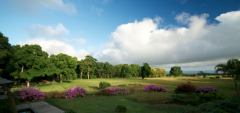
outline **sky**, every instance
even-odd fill
[[[41,46],[43,51],[47,52],[50,56],[52,54],[56,55],[60,53],[66,54],[78,58],[78,61],[85,58],[86,55],[90,55],[98,60],[97,62],[108,62],[113,65],[122,64],[138,64],[143,67],[143,63],[147,63],[152,67],[165,68],[168,74],[172,66],[180,66],[184,73],[190,72],[195,73],[200,71],[213,73],[217,64],[222,63],[226,64],[228,60],[234,58],[239,59],[240,57],[240,0],[0,0],[0,30],[5,36],[9,38],[9,44],[14,45],[37,44]]]

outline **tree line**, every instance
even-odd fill
[[[5,65],[3,69],[0,70],[0,77],[5,78],[13,78],[19,82],[20,84],[20,80],[25,80],[28,88],[30,85],[30,81],[35,78],[42,77],[57,77],[60,82],[63,80],[75,80],[78,78],[82,79],[82,75],[86,74],[88,80],[90,77],[90,75],[98,75],[99,78],[126,77],[126,78],[137,77],[141,76],[143,79],[150,76],[155,77],[161,77],[166,76],[167,73],[165,69],[150,67],[148,63],[143,63],[143,66],[139,66],[138,64],[130,64],[132,65],[124,64],[119,64],[115,66],[108,62],[102,63],[104,62],[97,62],[97,59],[89,55],[77,62],[77,57],[74,57],[61,53],[57,55],[52,54],[49,59],[48,53],[42,50],[41,46],[36,44],[32,45],[25,44],[24,46],[20,47],[20,45],[15,45],[11,46],[8,42],[8,37],[5,37],[0,31],[0,61]]]

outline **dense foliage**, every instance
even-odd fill
[[[177,93],[194,93],[196,90],[197,88],[194,84],[193,86],[193,82],[192,84],[189,80],[188,83],[184,84],[185,83],[179,84],[177,88],[175,88],[174,92]]]
[[[126,107],[122,105],[118,105],[116,109],[117,111],[122,113],[127,111],[127,108]]]
[[[99,84],[99,87],[103,89],[104,88],[110,87],[112,85],[110,83],[106,82],[103,81],[102,83],[102,80]]]

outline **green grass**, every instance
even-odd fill
[[[85,97],[79,97],[71,99],[48,99],[44,101],[65,111],[70,111],[70,109],[78,113],[96,113],[94,112],[101,113],[114,113],[117,105],[123,105],[127,107],[127,113],[144,113],[148,112],[155,113],[159,113],[159,111],[166,113],[180,113],[184,109],[185,105],[177,105],[177,103],[169,104],[157,104],[151,105],[148,103],[157,103],[172,100],[172,95],[174,95],[174,90],[177,86],[179,84],[183,83],[187,83],[187,80],[191,81],[195,85],[198,87],[210,86],[216,88],[223,93],[230,96],[237,93],[232,78],[227,78],[213,79],[198,77],[200,78],[194,77],[179,77],[175,78],[170,77],[166,77],[162,78],[146,78],[143,80],[140,78],[101,78],[86,80],[88,79],[81,79],[69,81],[63,81],[62,83],[56,82],[51,83],[53,84],[45,85],[38,85],[35,87],[44,93],[55,91],[63,92],[75,86],[85,87],[89,94]],[[137,92],[124,96],[93,96],[91,95],[101,91],[98,86],[99,86],[100,81],[103,81],[111,83],[111,87],[120,86],[123,88],[127,88],[127,92],[131,88],[135,88]],[[164,92],[142,92],[142,90],[145,86],[150,84],[154,84],[158,86],[163,86],[169,90],[163,93]],[[33,103],[31,102],[25,102],[20,104]],[[12,92],[15,89],[11,89]],[[34,87],[33,85],[29,87]]]

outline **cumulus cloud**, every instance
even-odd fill
[[[72,45],[77,44],[75,45],[81,46],[86,43],[85,39],[77,39],[75,38],[71,40],[64,38],[64,35],[68,35],[69,33],[69,32],[60,22],[55,28],[51,26],[47,26],[43,25],[35,24],[31,26],[26,28],[26,31],[29,35],[29,40],[26,41],[28,42],[19,42],[20,45],[30,44],[37,44],[41,46],[43,51],[46,51],[49,55],[54,54],[56,55],[60,53],[69,54],[67,55],[73,56],[78,58],[78,60],[83,59],[84,59],[86,55],[92,54],[94,50],[90,50],[90,52],[83,50],[76,51],[73,47]],[[83,32],[84,31],[79,32],[82,34]]]
[[[103,46],[108,47],[94,56],[94,57],[103,62],[108,61],[113,65],[122,64],[136,64],[143,65],[143,63],[149,63],[151,67],[158,67],[162,68],[169,69],[174,66],[181,66],[184,71],[184,69],[191,70],[197,70],[202,69],[209,70],[213,70],[216,65],[220,63],[226,63],[228,59],[235,58],[240,58],[240,54],[237,48],[240,48],[239,41],[240,43],[240,19],[240,11],[234,11],[219,15],[215,19],[221,23],[215,24],[207,24],[207,20],[208,14],[194,15],[191,16],[190,14],[184,12],[180,15],[177,15],[175,19],[179,22],[186,24],[188,24],[189,28],[172,26],[168,29],[157,29],[158,22],[154,23],[152,19],[146,18],[139,22],[135,20],[133,23],[123,24],[117,27],[115,31],[111,33],[111,42],[103,44]]]
[[[178,23],[187,24],[188,24],[190,15],[191,14],[183,12],[182,14],[176,16],[175,19],[176,19]]]
[[[101,15],[101,13],[105,11],[104,10],[100,8],[96,8],[93,4],[91,7],[91,11],[95,13],[96,12],[100,17]]]
[[[19,10],[23,12],[28,14],[32,14],[36,12],[35,11],[39,10],[40,8],[45,7],[45,8],[54,10],[61,11],[70,15],[73,14],[77,14],[77,11],[74,4],[70,3],[65,3],[61,0],[9,0],[9,2],[16,6]]]

